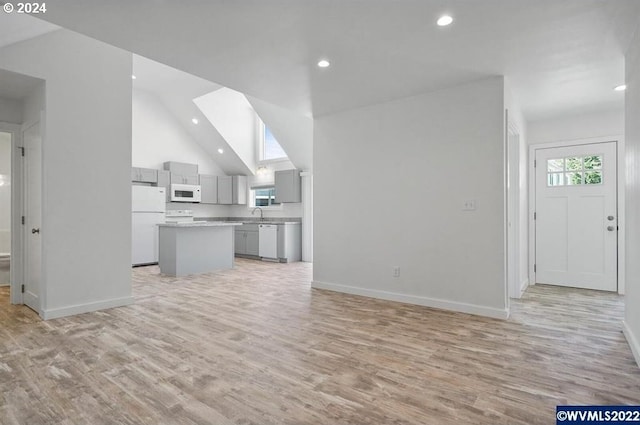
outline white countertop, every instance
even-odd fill
[[[179,228],[188,227],[221,227],[238,226],[243,224],[238,222],[206,221],[208,222],[191,222],[169,223],[161,223],[157,225],[160,227],[175,227]]]

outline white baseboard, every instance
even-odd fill
[[[529,285],[529,280],[530,279],[526,278],[521,282],[520,292],[520,296],[522,296],[528,287]]]
[[[499,309],[477,305],[424,297],[363,288],[323,282],[312,281],[312,288],[321,289],[350,294],[404,303],[419,305],[434,308],[477,315],[500,319],[507,319],[509,316],[509,309]]]
[[[7,287],[11,285],[8,283],[2,283],[1,285],[0,283],[0,287]]]
[[[635,336],[630,329],[625,321],[622,322],[623,328],[623,333],[625,336],[630,347],[637,364],[640,368],[640,342]]]
[[[65,307],[47,310],[43,310],[41,314],[42,319],[47,320],[85,313],[133,304],[135,298],[131,297],[124,297],[115,299]]]

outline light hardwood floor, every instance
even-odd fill
[[[135,305],[44,322],[25,307],[8,305],[8,288],[0,288],[0,424],[531,424],[552,424],[557,404],[640,404],[640,373],[621,332],[622,298],[614,294],[544,286],[531,287],[520,302],[513,302],[511,319],[502,321],[311,289],[311,265],[302,263],[277,264],[238,259],[235,270],[184,278],[160,277],[157,266],[133,269]]]

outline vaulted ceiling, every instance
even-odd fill
[[[163,0],[57,0],[41,18],[277,105],[315,116],[449,86],[494,75],[506,75],[527,119],[534,119],[585,110],[622,107],[622,95],[611,89],[623,81],[623,56],[640,19],[640,1],[634,0],[294,0],[191,0],[187,2]],[[454,17],[454,24],[444,28],[435,26],[436,18],[445,11]],[[320,58],[328,58],[333,65],[325,70],[315,67]]]

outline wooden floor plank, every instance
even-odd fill
[[[552,424],[556,404],[640,404],[640,373],[621,331],[624,299],[616,294],[539,285],[529,288],[523,298],[512,303],[512,318],[504,321],[319,290],[310,289],[311,265],[303,263],[277,264],[238,259],[235,269],[177,279],[160,275],[157,266],[132,269],[135,305],[43,322],[26,307],[9,305],[8,288],[0,288],[0,424],[343,424]]]

